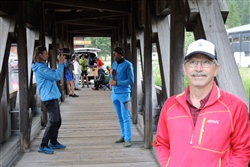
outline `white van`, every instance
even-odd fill
[[[88,55],[88,59],[87,64],[89,68],[88,69],[88,77],[89,81],[96,78],[98,74],[98,71],[95,65],[93,64],[95,63],[94,58],[97,57],[98,57],[97,52],[100,52],[101,50],[97,48],[76,48],[74,49],[74,53],[73,55],[80,57],[81,57],[83,53],[87,55]]]

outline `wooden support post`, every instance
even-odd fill
[[[172,34],[170,32],[170,25],[169,16],[166,17],[157,19],[157,32],[158,37],[156,41],[157,50],[158,54],[159,64],[161,73],[162,85],[163,101],[164,101],[170,96],[169,91],[170,93],[170,75],[169,77],[170,71],[170,35],[166,35],[168,34]]]
[[[4,40],[2,42],[3,45],[0,46],[0,48],[4,48],[5,45],[4,53],[3,54],[4,56],[2,57],[3,59],[0,71],[1,71],[0,80],[0,143],[2,143],[6,141],[9,137],[11,134],[11,127],[9,127],[9,110],[8,106],[9,102],[9,79],[8,74],[9,76],[8,69],[8,60],[10,51],[11,43],[11,39],[9,33],[4,32],[6,33],[7,40],[6,38],[0,39],[0,40]]]
[[[28,103],[31,109],[32,113],[30,116],[30,123],[32,126],[32,117],[35,111],[36,105],[37,104],[35,100],[35,95],[36,89],[34,89],[33,84],[33,72],[31,68],[33,55],[34,51],[35,41],[36,36],[36,32],[35,31],[28,28],[27,29],[27,60],[28,78],[28,84],[29,92],[28,90],[29,97],[29,101]]]
[[[19,97],[23,97],[19,98],[20,108],[20,130],[21,146],[21,150],[24,152],[28,152],[30,149],[30,141],[31,125],[29,117],[29,106],[28,101],[29,103],[28,94],[28,83],[27,62],[27,52],[26,25],[26,1],[21,1],[19,7],[17,22],[17,48],[19,63]]]
[[[170,96],[177,94],[182,92],[184,87],[184,83],[182,65],[184,57],[183,53],[184,43],[184,15],[181,10],[180,5],[181,1],[171,1],[171,19],[170,48]]]
[[[152,146],[153,133],[152,130],[152,38],[152,30],[151,23],[150,18],[151,20],[150,12],[149,3],[147,0],[145,3],[146,15],[144,29],[144,67],[146,67],[143,75],[144,75],[144,84],[145,84],[144,88],[145,97],[144,95],[145,101],[144,99],[145,111],[145,118],[144,137],[144,142],[145,140],[144,147],[147,148],[151,148]]]
[[[249,100],[247,96],[243,85],[242,80],[240,75],[232,52],[231,53],[231,48],[230,44],[225,27],[222,15],[220,10],[218,1],[197,1],[198,7],[200,11],[200,17],[206,40],[213,42],[216,47],[217,55],[219,64],[222,66],[221,70],[216,78],[219,85],[221,89],[225,90],[241,98],[246,104],[249,108]]]
[[[132,122],[133,124],[137,124],[138,104],[138,86],[137,88],[138,82],[137,72],[138,68],[138,58],[136,50],[136,13],[137,9],[136,2],[134,1],[132,1],[132,35],[131,40],[132,58],[132,62],[134,69],[134,84],[132,86]]]

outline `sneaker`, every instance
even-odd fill
[[[98,89],[94,87],[93,86],[92,90],[100,90]]]
[[[124,145],[124,147],[131,147],[131,142],[130,141],[126,141]]]
[[[43,146],[45,147],[40,146],[38,150],[38,152],[48,154],[53,154],[54,152],[53,148],[52,148],[48,146]]]
[[[78,97],[80,96],[75,94],[70,97]]]
[[[124,142],[124,138],[121,137],[121,138],[115,141],[115,143],[123,143]]]
[[[54,145],[53,144],[49,144],[49,147],[53,149],[65,149],[67,147],[65,145],[58,143]]]

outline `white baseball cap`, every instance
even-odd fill
[[[198,39],[200,40],[197,40],[190,44],[187,51],[187,55],[185,56],[185,60],[189,58],[193,55],[198,53],[203,54],[208,57],[212,59],[216,59],[217,61],[217,58],[214,44],[208,41],[203,39]]]

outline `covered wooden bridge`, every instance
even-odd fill
[[[133,63],[135,74],[135,83],[132,87],[132,102],[131,117],[133,124],[140,126],[142,130],[144,148],[150,149],[153,138],[153,129],[156,125],[160,107],[167,98],[174,94],[182,92],[184,88],[183,74],[181,66],[183,62],[185,31],[193,32],[195,39],[204,38],[214,43],[217,48],[218,60],[222,68],[216,80],[220,87],[242,98],[249,107],[249,100],[244,89],[232,52],[224,24],[227,18],[228,12],[227,3],[223,0],[182,0],[178,1],[164,0],[79,0],[66,1],[48,0],[36,0],[34,1],[0,1],[0,126],[0,166],[10,166],[21,153],[32,151],[32,141],[41,129],[47,122],[47,115],[37,93],[35,80],[31,68],[31,64],[34,47],[40,44],[44,45],[48,48],[50,56],[50,67],[56,68],[57,64],[56,56],[58,48],[66,47],[73,50],[73,37],[79,36],[86,37],[111,37],[112,48],[119,46],[124,48],[126,52],[126,58]],[[19,61],[19,89],[15,91],[10,91],[8,60],[12,43],[17,44],[17,53]],[[159,61],[160,73],[162,84],[161,88],[155,87],[152,69],[152,44],[156,44]],[[67,93],[63,79],[58,84],[63,95],[60,99],[62,104],[68,102]],[[12,141],[13,136],[18,138],[17,142]],[[16,112],[16,102],[17,98],[19,106]],[[12,144],[6,151],[6,144]],[[143,123],[138,125],[140,119]],[[77,119],[75,121],[82,121]]]

